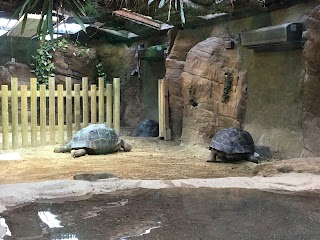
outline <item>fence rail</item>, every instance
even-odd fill
[[[86,77],[82,78],[82,84],[74,84],[72,89],[71,78],[67,77],[64,85],[55,85],[55,78],[49,78],[48,90],[46,85],[41,85],[37,89],[37,78],[30,78],[30,89],[25,85],[18,86],[18,79],[12,77],[10,91],[8,85],[1,85],[0,97],[1,117],[1,124],[0,131],[2,135],[2,148],[3,150],[29,146],[34,147],[49,144],[62,144],[70,140],[75,132],[91,123],[103,122],[112,127],[118,132],[120,131],[120,78],[113,78],[113,84],[104,85],[104,78],[99,78],[98,85],[89,85]]]

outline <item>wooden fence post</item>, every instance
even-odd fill
[[[2,110],[2,138],[3,150],[7,150],[8,148],[9,143],[8,139],[9,131],[9,125],[8,106],[8,85],[1,85],[1,90],[2,96],[1,94]]]
[[[91,100],[90,98],[91,102],[91,123],[93,123],[93,124],[97,122],[97,114],[96,109],[97,111],[96,100],[97,94],[96,85],[91,85],[90,94]]]
[[[169,101],[168,88],[167,83],[165,79],[160,79],[158,83],[158,91],[159,97],[158,95],[159,111],[159,137],[163,138],[165,140],[171,140],[171,130],[169,124],[170,123],[169,119]]]
[[[99,88],[98,91],[99,91],[98,94],[99,99],[98,104],[99,114],[98,112],[99,119],[98,117],[99,123],[104,123],[105,121],[104,112],[105,108],[104,101],[105,96],[104,95],[104,79],[103,77],[99,77],[98,82],[99,80],[98,87]]]
[[[40,85],[40,141],[41,145],[46,145],[46,124],[47,112],[46,114],[47,108],[46,87],[46,86],[47,85],[44,84]]]
[[[36,147],[37,145],[37,79],[35,78],[31,78],[30,81],[30,93],[31,101],[30,99],[31,105],[31,145],[32,147]]]
[[[113,127],[115,130],[115,131],[119,133],[120,131],[120,78],[114,78],[113,81],[113,92],[114,96],[113,113]]]
[[[28,96],[27,97],[28,91],[27,93],[28,89],[26,85],[22,85],[21,88],[21,127],[22,143],[22,147],[27,147],[28,145],[28,106],[28,100],[27,102]]]
[[[89,90],[88,87],[88,79],[87,77],[83,77],[82,80],[82,93],[83,111],[83,127],[84,127],[88,126],[89,120],[89,112],[88,95]]]
[[[64,136],[64,101],[63,90],[63,86],[64,85],[60,84],[58,85],[57,86],[57,96],[58,114],[58,140],[59,144],[64,144],[65,141]]]
[[[112,118],[113,113],[112,115],[113,108],[112,110],[113,103],[112,88],[112,84],[107,84],[106,89],[106,121],[106,125],[111,128],[113,127],[112,122],[113,116]]]
[[[74,99],[74,117],[75,127],[75,131],[76,133],[79,129],[80,131],[80,84],[74,84],[74,94],[75,92]]]
[[[65,79],[66,89],[66,119],[67,137],[67,141],[70,141],[72,137],[72,118],[73,120],[72,113],[72,92],[71,79],[70,77],[66,77]]]
[[[12,78],[11,81],[11,123],[12,129],[11,127],[12,139],[12,149],[17,149],[18,147],[18,104],[18,79],[16,78]]]
[[[49,81],[49,119],[50,138],[50,144],[55,144],[55,109],[56,111],[55,104],[55,80],[52,76],[51,78],[50,76]]]
[[[164,117],[163,108],[163,91],[162,92],[163,86],[162,88],[163,83],[163,79],[159,79],[158,82],[158,99],[159,123],[159,138],[163,138],[164,136],[164,130],[163,115]]]

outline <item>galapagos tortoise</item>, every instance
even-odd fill
[[[218,156],[221,160],[230,161],[247,160],[255,163],[259,163],[257,159],[254,155],[255,151],[255,147],[253,139],[251,135],[246,131],[239,128],[231,127],[218,131],[212,139],[211,144],[208,149],[211,150],[211,154],[207,162],[215,162]]]
[[[71,152],[72,157],[78,157],[83,156],[87,154],[106,154],[118,151],[122,149],[125,151],[130,151],[132,147],[128,143],[121,139],[114,129],[108,127],[104,124],[91,124],[84,128],[83,128],[76,133],[70,142],[63,146],[56,147],[53,152],[60,153]]]
[[[134,129],[133,134],[133,136],[140,137],[158,137],[159,135],[159,125],[156,121],[148,119],[146,119],[144,120],[138,124],[138,126]]]

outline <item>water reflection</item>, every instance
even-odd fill
[[[7,224],[5,219],[0,217],[0,240],[3,240],[3,237],[6,236],[11,236],[11,232]]]
[[[55,215],[48,211],[40,211],[39,210],[38,215],[43,222],[48,225],[49,228],[59,228],[64,227],[60,225],[61,221],[56,219],[57,217],[57,215]]]
[[[160,226],[161,222],[158,222],[159,225],[157,226],[151,227],[147,229],[143,230],[142,234],[141,232],[140,234],[139,231],[136,233],[134,233],[128,236],[122,237],[118,240],[127,240],[133,237],[137,237],[145,235],[150,233],[151,231],[151,230],[155,229],[160,228]]]
[[[50,239],[55,240],[79,240],[79,239],[76,235],[72,234],[68,234],[67,232],[67,234],[63,233],[64,234],[53,234],[52,238]]]

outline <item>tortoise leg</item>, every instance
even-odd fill
[[[71,156],[75,158],[78,157],[85,156],[87,153],[85,149],[78,149],[74,150],[71,150]]]
[[[123,148],[124,151],[127,152],[131,151],[132,147],[129,143],[123,140],[122,139],[120,144],[121,148]]]
[[[207,161],[205,162],[216,162],[217,152],[213,149],[211,149],[211,152],[209,157]]]
[[[57,153],[63,153],[70,152],[70,150],[65,147],[67,146],[58,146],[54,148],[54,152]]]
[[[250,154],[248,157],[248,160],[254,163],[258,164],[258,160],[257,159],[254,155]]]

